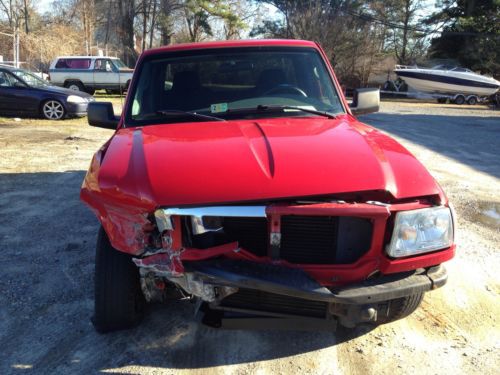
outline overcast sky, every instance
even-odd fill
[[[39,11],[42,12],[42,13],[50,10],[50,3],[53,1],[51,0],[38,0],[36,6]]]

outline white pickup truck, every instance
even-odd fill
[[[49,69],[50,82],[55,85],[92,94],[98,89],[105,89],[109,92],[121,93],[127,89],[133,74],[133,69],[129,69],[120,59],[113,57],[91,56],[60,56],[53,60]]]

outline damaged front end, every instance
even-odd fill
[[[345,326],[352,327],[359,323],[383,321],[390,307],[387,301],[434,289],[446,283],[446,273],[442,267],[432,267],[452,257],[454,248],[434,253],[421,255],[410,262],[406,259],[390,259],[384,251],[391,225],[391,214],[403,210],[423,208],[431,203],[419,200],[390,205],[377,202],[349,203],[344,201],[326,202],[296,202],[289,204],[187,208],[162,208],[155,211],[156,229],[149,245],[141,256],[134,259],[134,263],[139,267],[143,292],[148,301],[164,301],[172,295],[199,300],[204,322],[215,327],[233,327],[245,322],[249,326],[263,328],[301,320],[301,327],[335,327],[338,321]]]

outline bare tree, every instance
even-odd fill
[[[137,14],[136,11],[136,5],[135,0],[123,0],[118,2],[118,34],[120,42],[120,46],[122,49],[122,56],[125,63],[130,66],[134,66],[138,55],[135,50],[134,37],[134,22]]]
[[[20,60],[20,29],[22,25],[22,22],[24,19],[26,30],[29,31],[28,22],[29,17],[28,12],[28,2],[21,0],[0,0],[0,10],[4,15],[7,19],[13,38],[12,51],[12,60],[18,64]]]
[[[152,0],[150,16],[150,25],[149,44],[149,48],[152,48],[153,45],[154,35],[157,23],[158,0]]]
[[[270,36],[305,39],[319,42],[328,55],[343,83],[351,87],[357,87],[366,85],[371,72],[372,62],[380,54],[385,34],[383,25],[375,24],[366,21],[365,15],[373,15],[375,6],[383,7],[383,1],[374,0],[367,2],[348,0],[260,0],[259,2],[273,5],[282,13],[282,20],[268,20],[264,26],[253,30],[252,35],[262,33],[266,36]]]
[[[422,0],[391,0],[386,4],[389,11],[389,20],[391,32],[391,36],[389,45],[392,49],[397,59],[399,64],[408,64],[413,62],[417,55],[423,54],[425,33],[418,29],[416,21],[418,11],[422,9],[423,5]]]
[[[95,1],[93,0],[78,0],[75,2],[76,12],[80,18],[80,22],[83,30],[85,47],[86,54],[89,55],[91,47],[94,41],[94,34],[96,22]]]
[[[174,34],[175,20],[179,14],[183,6],[183,2],[179,0],[160,0],[159,9],[159,13],[157,19],[157,23],[160,34],[160,44],[165,45],[169,45],[172,41],[172,37]]]

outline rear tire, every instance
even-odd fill
[[[412,295],[388,301],[388,311],[387,316],[379,317],[378,316],[377,323],[387,323],[402,319],[408,316],[412,313],[418,308],[420,304],[423,299],[423,293],[418,293]]]
[[[81,82],[75,81],[70,81],[65,83],[65,87],[71,90],[85,92],[85,87]]]
[[[95,273],[95,307],[94,316],[92,322],[96,330],[101,333],[130,328],[136,325],[142,320],[146,303],[141,290],[140,281],[139,270],[132,261],[132,257],[113,248],[102,226],[99,231],[96,248]]]

